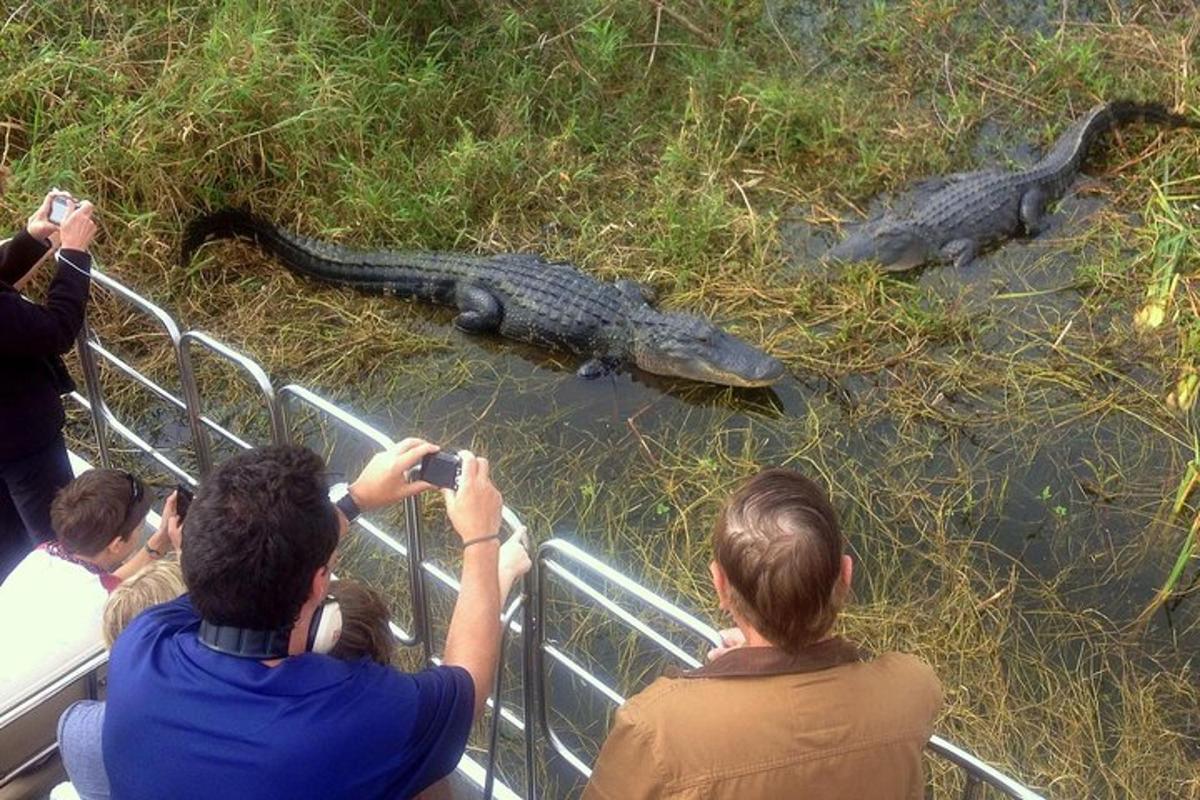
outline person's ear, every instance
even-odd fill
[[[323,564],[314,574],[309,599],[323,599],[328,593],[329,586],[331,581],[331,575],[329,567]]]
[[[843,591],[848,592],[851,587],[853,571],[853,559],[849,554],[843,554],[842,559],[839,581],[842,585]]]
[[[125,536],[116,536],[105,546],[104,551],[107,554],[118,558],[124,556],[129,544],[132,534]]]
[[[711,579],[718,598],[720,610],[729,611],[729,603],[728,598],[729,590],[727,577],[718,563],[714,559],[709,565]]]

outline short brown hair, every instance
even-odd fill
[[[790,653],[823,638],[832,626],[843,600],[839,579],[844,544],[836,516],[828,497],[817,484],[792,470],[775,468],[763,471],[746,482],[728,500],[717,521],[713,536],[715,558],[728,580],[733,609],[773,644]]]
[[[83,473],[59,491],[52,502],[50,512],[52,526],[59,543],[70,553],[90,557],[97,555],[115,538],[126,538],[140,526],[149,510],[152,499],[144,484],[132,474],[116,469],[98,468]]]
[[[365,656],[378,663],[386,665],[391,664],[394,651],[395,639],[389,625],[389,611],[385,602],[377,592],[356,581],[338,580],[331,584],[329,592],[338,602],[342,617],[342,628],[340,636],[329,654],[343,660],[354,660]]]
[[[102,633],[106,646],[110,648],[127,625],[143,611],[150,607],[174,600],[186,591],[179,563],[174,559],[164,559],[148,564],[133,575],[123,581],[110,594],[103,612]]]

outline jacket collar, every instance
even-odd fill
[[[720,678],[765,676],[814,672],[867,659],[869,655],[857,646],[841,637],[833,637],[809,646],[792,655],[774,647],[743,647],[734,649],[695,670],[675,670],[674,676],[686,678]]]

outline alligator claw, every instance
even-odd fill
[[[587,361],[579,367],[576,374],[579,377],[586,380],[593,380],[604,377],[611,374],[616,371],[620,362],[615,359],[607,358],[594,358]]]

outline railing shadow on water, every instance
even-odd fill
[[[577,616],[549,614],[554,591],[569,593],[588,621],[597,614],[649,647],[658,660],[643,661],[642,678],[656,665],[699,666],[693,652],[721,641],[716,629],[563,538],[538,543],[533,568],[503,613],[503,656],[492,696],[481,760],[465,755],[458,770],[485,797],[543,797],[543,783],[554,770],[565,771],[579,783],[590,775],[589,755],[573,747],[554,719],[572,719],[559,708],[550,675],[561,669],[572,685],[585,688],[611,711],[625,701],[614,677],[606,679],[594,658],[570,642],[589,641]],[[96,268],[92,283],[111,297],[151,320],[169,342],[179,381],[179,395],[168,390],[104,346],[86,324],[80,333],[77,347],[87,395],[72,392],[73,399],[89,413],[100,465],[111,465],[109,434],[120,437],[177,479],[195,485],[213,468],[213,438],[238,450],[253,444],[205,413],[193,363],[199,352],[235,369],[256,390],[268,417],[266,432],[271,443],[301,443],[299,415],[310,414],[375,451],[392,445],[391,437],[304,386],[290,384],[276,390],[268,374],[252,359],[201,331],[183,331],[166,311]],[[458,592],[458,582],[451,572],[426,556],[419,497],[404,502],[400,537],[363,516],[354,525],[390,555],[406,562],[405,579],[411,622],[409,629],[392,622],[397,641],[427,666],[441,662],[435,647],[429,590]],[[100,376],[100,360],[186,417],[193,470],[143,437],[108,408]],[[928,746],[944,767],[957,771],[956,792],[966,800],[976,800],[987,790],[1021,800],[1039,800],[1041,796],[936,735]],[[498,778],[498,748],[502,729],[512,732],[520,741],[521,778],[511,783]],[[513,654],[521,708],[505,702],[507,663]],[[527,535],[516,513],[504,508],[504,526],[514,534]],[[514,654],[508,646],[519,636],[520,651]],[[653,618],[672,632],[667,633],[646,620]],[[624,680],[638,689],[643,679]],[[680,642],[690,640],[693,650]]]

